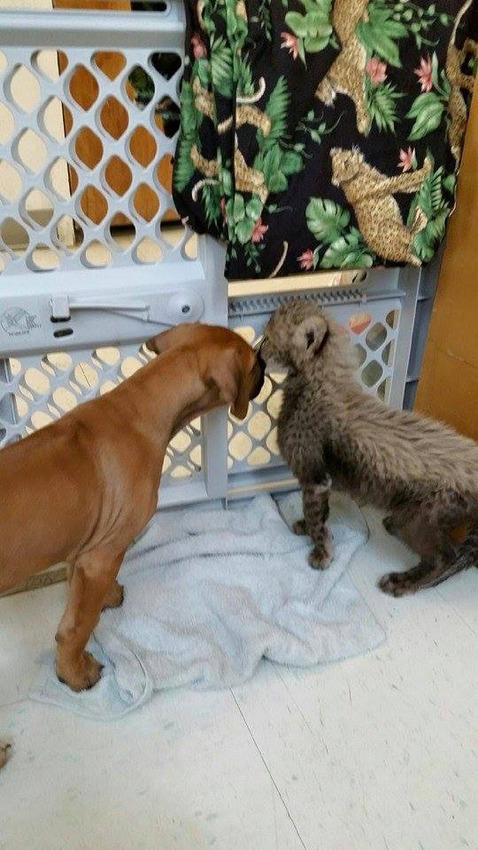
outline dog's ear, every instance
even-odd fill
[[[295,362],[298,367],[313,359],[319,352],[326,336],[329,332],[327,322],[323,316],[319,315],[313,315],[304,319],[295,329],[292,337],[291,352]]]
[[[167,342],[167,338],[170,331],[168,330],[153,337],[146,341],[145,346],[148,350],[156,354],[160,354],[168,347]]]
[[[148,350],[158,355],[171,348],[184,342],[185,334],[189,333],[189,337],[191,334],[191,329],[195,329],[193,325],[180,324],[176,326],[164,331],[148,340],[145,345]]]
[[[221,353],[211,364],[208,371],[208,379],[216,385],[221,399],[227,404],[231,406],[231,411],[234,416],[241,420],[245,419],[248,410],[251,388],[251,372],[254,361],[253,352],[246,349],[243,353],[234,347],[230,347]]]

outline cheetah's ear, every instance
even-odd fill
[[[297,367],[301,367],[304,364],[320,354],[327,339],[329,334],[329,329],[325,318],[319,315],[316,315],[308,317],[302,321],[294,331],[292,341],[292,353]]]

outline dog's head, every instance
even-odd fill
[[[337,325],[313,303],[296,300],[280,307],[270,319],[266,327],[261,349],[261,353],[266,362],[272,366],[300,371],[309,364],[316,364],[321,357],[326,355],[328,347],[335,343],[339,337],[343,337],[344,331]]]
[[[255,398],[263,387],[265,364],[259,352],[255,352],[243,338],[227,328],[196,324],[181,324],[154,337],[146,343],[147,348],[158,355],[173,349],[187,349],[194,352],[195,362],[205,391],[198,403],[197,413],[206,411],[224,404],[231,405],[231,410],[234,416],[242,420],[246,417],[249,401]],[[182,380],[179,373],[178,381]]]

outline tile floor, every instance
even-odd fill
[[[370,655],[320,669],[296,670],[264,663],[251,682],[220,694],[173,691],[161,694],[133,716],[105,726],[26,699],[39,656],[50,647],[65,597],[63,585],[0,600],[0,736],[13,739],[14,755],[0,776],[0,850],[201,850],[212,847],[222,850],[478,850],[478,569],[456,577],[438,589],[397,601],[380,594],[374,583],[382,572],[409,564],[412,556],[382,531],[377,516],[368,512],[372,533],[369,543],[355,557],[352,575],[388,633],[387,642]]]

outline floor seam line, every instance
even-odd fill
[[[234,692],[231,688],[230,690],[231,694],[243,721],[249,733],[255,747],[260,757],[278,795],[291,822],[302,847],[306,850],[308,850],[307,846],[304,841],[284,799],[258,744],[241,708]]]

